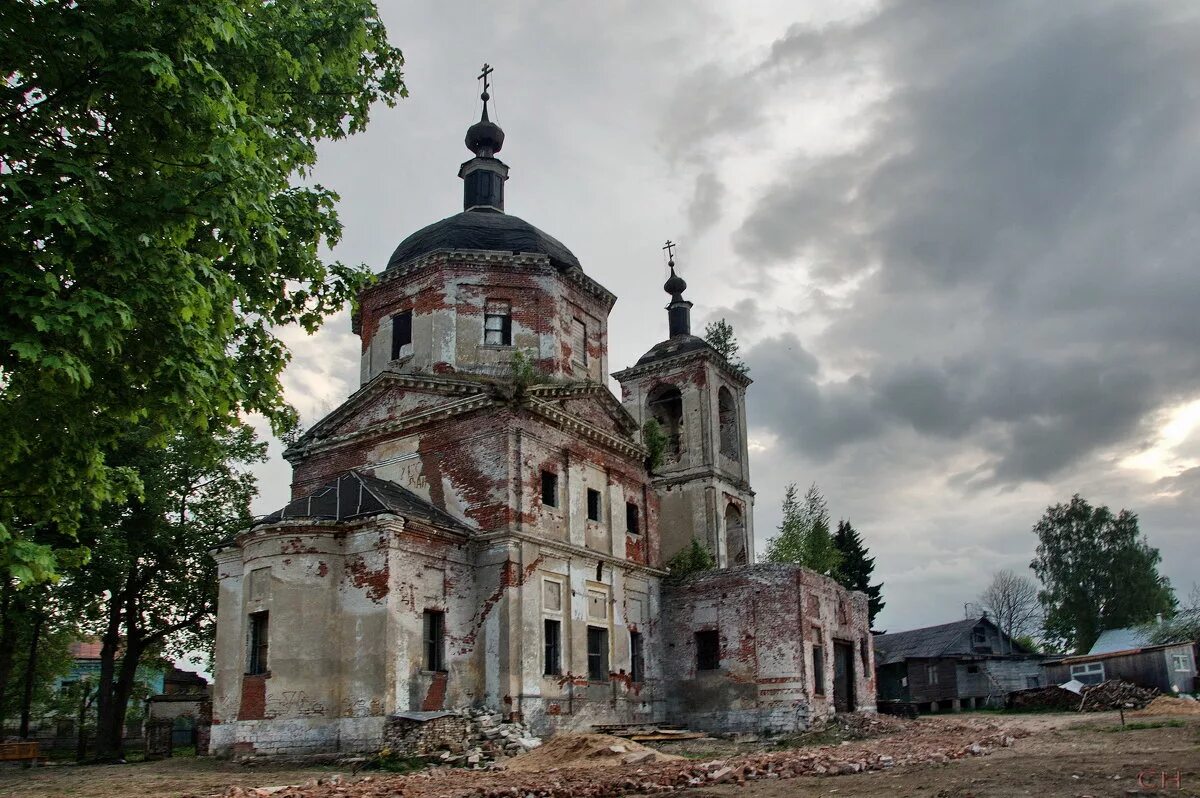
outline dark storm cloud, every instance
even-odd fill
[[[863,113],[869,132],[860,147],[828,157],[798,154],[754,204],[733,238],[737,252],[766,278],[783,264],[804,262],[819,285],[866,277],[822,338],[809,342],[825,364],[850,351],[860,358],[850,377],[817,381],[813,364],[786,380],[755,386],[771,427],[815,455],[901,426],[929,436],[979,443],[992,457],[966,484],[1010,484],[1051,478],[1099,449],[1135,439],[1149,414],[1200,386],[1195,344],[1200,331],[1200,162],[1193,156],[1200,142],[1200,15],[1188,5],[1110,2],[963,4],[908,1],[846,26],[789,30],[747,80],[766,72],[800,82],[833,73],[875,69],[887,86],[882,99]],[[748,352],[750,363],[779,361],[781,339],[772,339]]]

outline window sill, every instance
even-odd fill
[[[271,671],[268,671],[256,673],[247,672],[243,673],[244,677],[269,678],[271,675]]]
[[[505,351],[515,349],[515,346],[511,344],[490,344],[484,343],[480,345],[480,349],[485,350]]]

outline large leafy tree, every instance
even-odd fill
[[[1044,631],[1048,641],[1078,652],[1087,652],[1103,629],[1126,627],[1152,620],[1158,613],[1170,613],[1176,604],[1170,582],[1157,572],[1160,555],[1140,533],[1136,514],[1123,509],[1115,514],[1106,506],[1094,507],[1076,493],[1068,503],[1052,505],[1032,528],[1040,540],[1031,566],[1044,587],[1038,594],[1045,613]]]
[[[825,575],[836,575],[841,562],[841,556],[830,532],[830,517],[826,501],[815,484],[811,485],[802,500],[798,496],[797,486],[793,483],[787,486],[782,504],[782,518],[779,528],[779,534],[768,542],[766,558],[770,562],[799,564]]]
[[[256,441],[252,428],[235,421],[208,431],[189,430],[172,437],[164,448],[152,444],[148,433],[140,428],[126,438],[113,459],[135,471],[145,487],[142,497],[121,504],[107,505],[81,528],[80,539],[93,552],[89,563],[66,576],[57,590],[74,601],[86,631],[101,641],[101,663],[96,685],[97,732],[96,749],[100,759],[122,759],[122,733],[128,703],[136,688],[137,668],[165,654],[208,648],[215,623],[216,591],[215,564],[210,553],[221,541],[250,524],[250,503],[257,489],[247,465],[265,459],[265,444]]]
[[[869,550],[864,544],[860,535],[848,521],[840,520],[838,524],[833,540],[841,560],[837,572],[838,581],[847,588],[865,593],[868,599],[869,625],[874,628],[875,618],[885,605],[881,597],[882,583],[870,584],[875,565],[875,558],[869,556]]]
[[[280,430],[292,420],[278,378],[289,355],[273,328],[296,322],[310,331],[357,293],[366,271],[330,261],[322,255],[341,235],[333,191],[307,181],[320,139],[337,139],[364,129],[371,104],[404,95],[401,52],[391,46],[372,0],[155,0],[10,0],[0,5],[0,325],[0,566],[23,581],[49,578],[56,564],[53,546],[39,540],[40,533],[73,535],[85,511],[139,491],[135,471],[115,467],[107,454],[132,423],[143,429],[148,445],[162,445],[171,434],[238,411],[262,411]]]

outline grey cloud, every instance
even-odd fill
[[[713,171],[704,171],[695,179],[692,198],[688,208],[688,218],[689,226],[694,235],[701,235],[720,218],[721,208],[725,193],[725,186]]]

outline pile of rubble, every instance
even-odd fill
[[[519,721],[506,721],[501,713],[485,709],[461,709],[452,711],[414,712],[400,713],[387,719],[384,731],[384,750],[380,755],[381,759],[423,759],[454,766],[482,769],[501,758],[514,756],[534,749],[541,745],[541,740],[532,734],[527,724]]]
[[[1121,709],[1144,709],[1160,692],[1153,688],[1142,688],[1130,683],[1119,680],[1109,680],[1096,685],[1084,688],[1080,711],[1087,712],[1107,711]]]
[[[1010,694],[1008,702],[1009,708],[1024,710],[1048,710],[1093,712],[1123,709],[1143,709],[1158,695],[1158,690],[1151,688],[1142,688],[1122,680],[1109,680],[1096,685],[1082,687],[1078,693],[1060,686],[1050,686],[1045,688],[1025,690]]]
[[[457,712],[469,722],[466,743],[462,751],[446,750],[437,759],[447,764],[479,768],[484,768],[499,759],[518,755],[533,750],[542,744],[541,739],[533,735],[528,725],[520,721],[506,721],[501,713],[483,709],[465,709]]]
[[[815,722],[811,733],[820,734],[828,734],[832,732],[841,739],[852,740],[866,739],[900,732],[910,728],[910,723],[897,717],[865,712],[854,713],[839,713],[826,720]]]
[[[871,742],[767,752],[702,762],[688,760],[597,768],[554,768],[533,772],[490,771],[473,772],[444,768],[397,777],[368,777],[354,783],[319,781],[300,786],[254,790],[230,787],[223,798],[390,798],[399,794],[409,798],[596,798],[665,793],[708,785],[820,775],[842,775],[914,765],[936,765],[989,753],[993,749],[1010,746],[1016,737],[1026,736],[1026,731],[985,723],[913,725],[907,734],[885,737]]]

